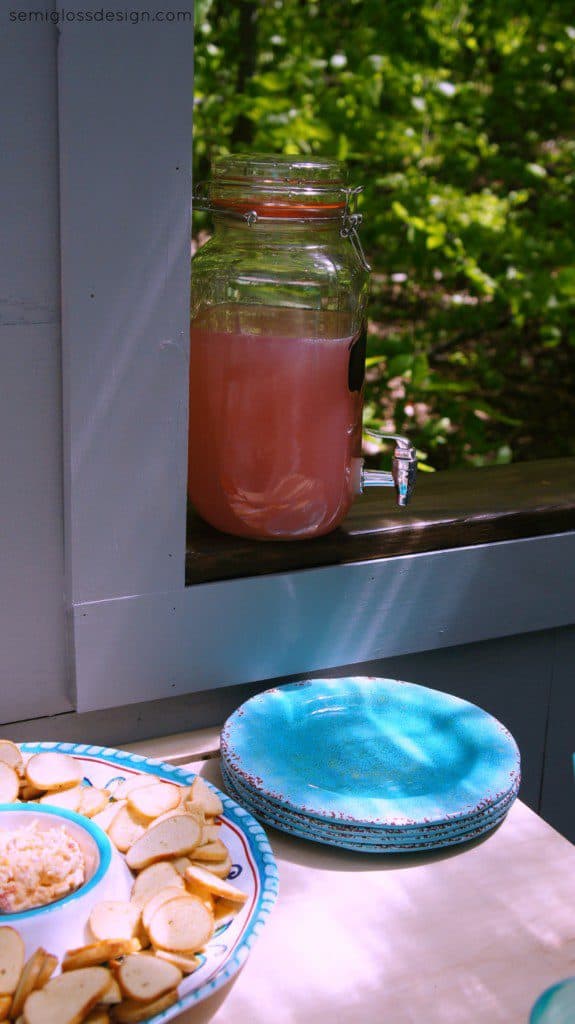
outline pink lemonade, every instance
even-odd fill
[[[207,308],[191,324],[189,452],[189,497],[198,513],[213,526],[227,533],[266,539],[286,539],[319,536],[333,529],[346,516],[354,496],[354,479],[359,467],[361,435],[362,391],[348,388],[350,351],[355,339],[350,333],[348,315],[300,309],[226,305]]]

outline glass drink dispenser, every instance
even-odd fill
[[[321,536],[337,527],[364,486],[395,485],[400,505],[407,503],[415,475],[415,453],[407,440],[397,437],[392,473],[364,470],[361,454],[363,388],[369,270],[357,234],[358,216],[353,210],[358,190],[348,188],[343,167],[335,161],[275,156],[233,155],[216,159],[210,180],[196,192],[195,206],[212,212],[214,236],[195,253],[192,268],[189,443],[188,489],[190,501],[202,518],[222,532],[261,539],[289,540]]]

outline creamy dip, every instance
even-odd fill
[[[45,829],[39,828],[38,823],[34,821],[29,825],[13,830],[0,830],[0,913],[14,913],[48,904],[69,894],[81,886],[85,879],[85,866],[83,854],[77,841],[61,826]]]

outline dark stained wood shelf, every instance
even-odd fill
[[[226,579],[282,572],[537,536],[575,530],[575,458],[564,458],[480,469],[460,470],[431,474],[420,473],[410,506],[406,510],[395,507],[395,493],[392,488],[370,489],[357,499],[343,525],[329,535],[313,540],[285,542],[261,542],[225,535],[208,526],[192,510],[189,515],[186,568],[186,585]]]

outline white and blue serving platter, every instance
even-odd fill
[[[520,754],[514,739],[501,723],[476,705],[440,691],[402,681],[369,677],[349,677],[303,681],[276,687],[250,698],[227,719],[221,734],[222,761],[228,777],[242,790],[255,795],[274,813],[284,811],[360,830],[386,828],[417,832],[443,825],[470,825],[479,815],[516,795],[520,780]]]
[[[166,1011],[149,1019],[149,1024],[163,1024],[212,994],[232,978],[244,963],[276,900],[278,892],[278,871],[268,840],[261,826],[245,809],[207,782],[220,797],[224,810],[221,820],[221,837],[230,852],[232,867],[229,876],[235,885],[247,893],[248,898],[236,915],[222,923],[200,956],[202,966],[185,978],[179,988],[180,1000]],[[194,773],[156,760],[106,747],[67,743],[38,742],[19,744],[25,760],[34,754],[46,751],[67,753],[81,762],[83,774],[83,784],[113,790],[121,781],[142,774],[182,785],[190,785],[195,777]],[[116,893],[106,893],[107,898],[128,899],[132,877],[128,870],[117,874]],[[54,927],[58,927],[58,915],[53,913]]]

